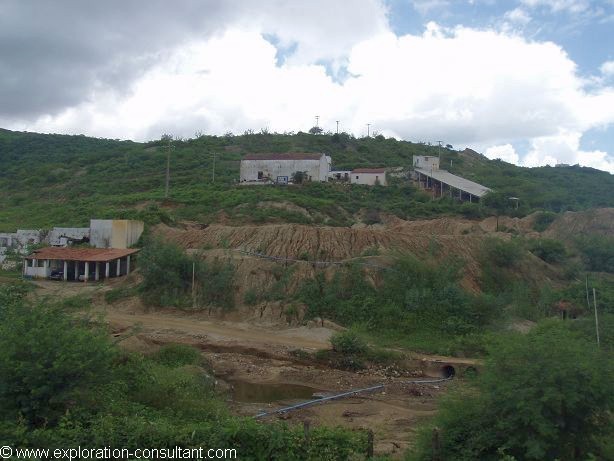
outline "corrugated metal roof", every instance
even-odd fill
[[[138,249],[116,249],[94,248],[81,248],[59,247],[47,247],[36,250],[25,258],[28,259],[45,259],[56,260],[79,261],[106,262],[127,256],[135,253],[139,251]]]
[[[445,170],[428,170],[419,168],[415,168],[415,171],[419,172],[424,175],[431,177],[436,180],[480,198],[492,190],[492,189],[464,178],[455,175]]]
[[[379,174],[383,174],[386,172],[385,168],[360,168],[352,170],[351,174],[358,173],[368,173]]]
[[[249,154],[243,157],[243,160],[318,160],[325,154],[319,153],[266,153],[264,154]]]

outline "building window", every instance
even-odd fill
[[[356,176],[356,180],[360,179],[359,178],[359,176]]]
[[[263,179],[263,173],[262,171],[258,171],[258,178],[259,180]]]

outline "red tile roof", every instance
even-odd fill
[[[243,157],[243,160],[318,160],[325,154],[319,153],[266,153],[264,154],[249,154]]]
[[[357,173],[366,173],[381,174],[385,174],[386,171],[385,168],[358,168],[360,169],[355,169],[351,172],[352,174]]]
[[[81,248],[59,247],[47,247],[32,251],[34,252],[26,257],[26,259],[45,259],[56,260],[79,261],[106,262],[127,256],[135,253],[139,251],[138,249],[116,249],[94,248]]]

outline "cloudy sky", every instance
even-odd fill
[[[0,0],[0,127],[17,130],[64,133],[139,140],[158,139],[164,132],[190,138],[198,132],[210,134],[266,129],[279,132],[309,130],[318,114],[320,127],[333,132],[339,119],[341,130],[365,136],[368,127],[384,135],[414,141],[450,143],[457,148],[471,147],[492,157],[528,166],[561,163],[590,165],[614,173],[614,0],[287,0],[56,0]]]

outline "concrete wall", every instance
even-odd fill
[[[144,229],[144,224],[142,221],[130,220],[93,220],[90,221],[90,244],[97,248],[112,248],[125,249],[136,243],[140,237]]]
[[[351,183],[353,184],[372,185],[376,185],[377,182],[380,185],[385,186],[387,185],[385,172],[383,173],[351,173]]]
[[[318,160],[242,160],[240,170],[240,181],[258,181],[258,172],[262,172],[264,178],[276,182],[279,176],[283,177],[287,176],[290,182],[293,173],[300,171],[306,172],[308,177],[313,181],[326,181],[330,167],[330,157],[324,155]]]
[[[44,260],[24,260],[24,263],[27,263],[24,268],[24,275],[27,276],[37,278],[45,278],[49,277],[51,273],[51,269],[50,264],[46,264]],[[34,265],[32,268],[32,263]]]
[[[90,228],[68,228],[54,227],[50,232],[47,238],[49,244],[53,246],[66,246],[68,243],[68,241],[75,240],[79,241],[90,237]]]
[[[413,165],[415,168],[419,168],[427,170],[438,170],[440,165],[439,164],[439,158],[436,156],[413,156]]]

